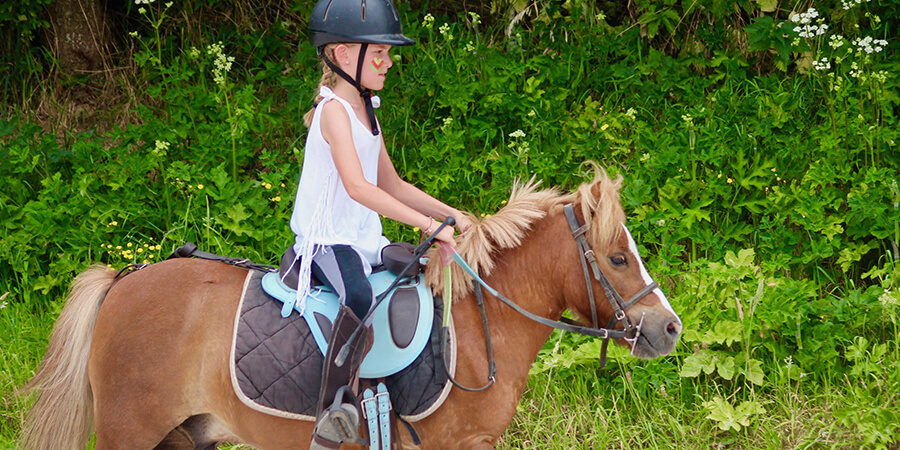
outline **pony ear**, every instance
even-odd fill
[[[605,183],[610,181],[604,172],[603,176],[599,176],[595,178],[591,185],[590,190],[592,196],[594,200],[594,205],[598,204],[602,201],[607,200],[603,198],[605,193]]]
[[[592,166],[594,174],[593,180],[581,186],[577,192],[576,201],[580,203],[584,209],[585,217],[589,217],[588,213],[594,212],[600,204],[607,201],[611,195],[610,189],[618,189],[613,184],[617,182],[611,180],[605,170],[592,161],[589,163]]]
[[[593,163],[594,170],[594,179],[589,183],[584,184],[578,189],[576,200],[581,205],[582,213],[586,221],[591,221],[591,240],[599,245],[604,245],[617,239],[621,229],[620,225],[625,223],[625,217],[620,202],[619,192],[623,179],[621,175],[612,180],[605,170]]]

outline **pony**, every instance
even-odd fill
[[[46,353],[34,377],[21,390],[36,397],[24,421],[20,440],[26,449],[84,449],[92,433],[96,433],[95,449],[212,449],[222,442],[241,443],[260,449],[308,448],[314,424],[262,413],[241,403],[233,388],[228,366],[235,315],[247,269],[201,259],[178,258],[156,263],[122,277],[106,266],[94,265],[77,276],[52,333]],[[612,179],[596,165],[593,180],[566,194],[555,188],[541,189],[539,181],[517,182],[506,205],[493,215],[479,220],[461,239],[456,249],[485,282],[531,316],[557,324],[567,310],[577,319],[576,328],[595,331],[600,323],[611,322],[609,337],[639,358],[653,358],[671,353],[682,328],[681,320],[646,270],[625,221],[619,198],[622,177]],[[490,293],[484,295],[484,309],[489,320],[496,375],[488,368],[485,337],[475,296],[479,282],[454,265],[452,313],[457,338],[456,381],[465,386],[492,385],[476,392],[453,387],[443,404],[429,416],[411,424],[421,438],[421,447],[414,445],[410,433],[396,432],[393,448],[491,449],[511,423],[531,365],[554,329],[512,308]],[[440,258],[433,248],[425,277],[437,293],[442,288]],[[605,284],[590,276],[586,258],[604,274]],[[622,309],[614,307],[619,293],[631,298]],[[570,223],[563,209],[573,204],[571,215],[580,227]]]

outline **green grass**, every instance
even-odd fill
[[[0,301],[0,305],[5,305],[0,311],[0,349],[0,449],[15,449],[15,439],[24,416],[26,400],[13,394],[33,375],[43,355],[52,325],[51,313],[37,314],[8,296],[5,300]]]
[[[738,448],[743,449],[864,448],[862,434],[839,424],[830,413],[834,406],[854,403],[840,388],[826,392],[806,392],[794,386],[782,386],[764,394],[757,394],[757,401],[764,405],[766,413],[754,420],[753,425],[737,433],[721,431],[714,421],[705,418],[710,412],[698,404],[694,406],[675,395],[663,394],[657,390],[646,396],[635,395],[636,391],[645,388],[626,382],[626,394],[601,396],[591,388],[596,380],[588,367],[582,372],[562,380],[540,374],[531,378],[511,427],[503,437],[498,448],[505,449],[635,449],[665,449],[678,448],[691,449]]]

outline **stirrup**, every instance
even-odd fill
[[[359,406],[349,386],[344,386],[338,389],[333,404],[321,412],[317,420],[310,446],[310,450],[330,449],[338,449],[342,443],[352,443],[366,445],[367,441],[360,438],[358,434],[359,424]],[[345,395],[350,398],[353,402],[345,402]]]

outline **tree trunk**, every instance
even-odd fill
[[[69,76],[83,74],[97,76],[110,66],[111,32],[104,6],[100,0],[56,0],[47,8],[51,25],[48,31],[48,41],[50,49],[58,62],[60,74]]]

